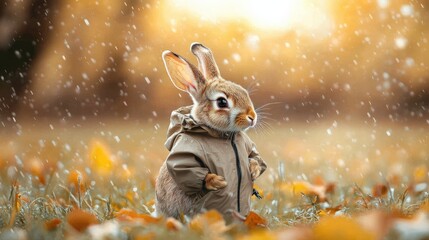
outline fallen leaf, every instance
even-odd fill
[[[94,214],[88,212],[77,208],[74,208],[67,216],[67,223],[71,225],[74,229],[80,232],[82,232],[86,230],[89,226],[94,224],[98,224],[99,222],[97,218]]]
[[[319,211],[318,214],[319,216],[323,216],[334,215],[339,211],[343,209],[343,205],[338,205],[338,206],[326,208]]]
[[[76,170],[72,170],[69,174],[68,177],[68,181],[69,185],[72,185],[76,191],[79,190],[82,192],[86,191],[85,190],[85,186],[86,178],[81,172],[81,171]]]
[[[168,217],[170,218],[167,218],[165,225],[168,230],[175,231],[181,230],[183,228],[183,224],[176,219],[174,218]]]
[[[381,197],[387,194],[388,190],[388,188],[385,184],[377,183],[379,184],[375,184],[372,189],[372,196],[375,197]]]
[[[267,227],[267,223],[266,219],[263,218],[254,212],[252,211],[250,211],[245,220],[244,223],[249,229],[260,228],[260,227],[264,228]]]
[[[44,222],[44,227],[47,231],[51,231],[57,228],[62,222],[62,220],[58,218],[55,218]]]
[[[150,216],[152,215],[138,213],[130,209],[122,208],[124,209],[122,209],[113,215],[119,220],[124,221],[136,221],[134,220],[142,221],[145,223],[158,223],[163,219]]]

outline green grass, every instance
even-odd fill
[[[90,238],[90,232],[78,233],[67,221],[68,214],[76,207],[94,214],[100,223],[114,223],[101,231],[115,230],[112,239],[123,239],[138,237],[178,237],[197,239],[210,232],[201,233],[185,227],[177,233],[167,230],[164,223],[147,224],[136,221],[115,221],[115,213],[125,208],[138,213],[149,214],[153,213],[154,183],[159,168],[167,153],[163,145],[165,138],[166,124],[127,122],[108,122],[102,123],[52,125],[48,123],[24,124],[18,129],[3,130],[0,139],[2,150],[0,154],[0,238],[22,234],[35,238]],[[397,125],[389,124],[372,127],[365,125],[338,125],[332,129],[332,123],[321,123],[314,125],[286,124],[282,126],[272,126],[271,130],[249,133],[270,167],[256,182],[265,197],[261,200],[253,199],[253,210],[268,220],[269,230],[275,232],[301,225],[312,226],[328,215],[337,215],[355,217],[378,210],[393,216],[413,217],[422,205],[428,202],[429,127],[425,125]],[[96,166],[90,161],[93,141],[99,141],[107,148],[113,165],[107,168],[112,171],[103,172],[103,167]],[[311,189],[298,188],[299,183],[309,183],[311,187],[322,180],[325,184],[332,183],[336,190],[326,193],[326,201],[320,201],[320,195],[312,193]],[[239,224],[220,236],[227,238],[241,236],[248,231]],[[62,221],[55,229],[47,230],[45,224],[56,217]],[[383,194],[374,196],[374,188],[376,184],[387,189]],[[70,174],[76,169],[82,174],[79,180],[70,180]],[[39,164],[43,172],[37,173]],[[40,180],[40,176],[45,177],[45,182]],[[76,184],[84,187],[77,189]]]

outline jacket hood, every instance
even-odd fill
[[[190,106],[185,106],[173,111],[170,118],[170,122],[169,127],[167,133],[167,139],[165,143],[166,148],[170,151],[172,148],[176,138],[180,133],[185,132],[207,134],[213,137],[229,137],[232,133],[225,133],[218,131],[203,124],[197,123],[191,115],[192,105]]]

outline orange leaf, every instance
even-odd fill
[[[72,170],[69,174],[68,178],[68,182],[69,184],[74,186],[76,190],[84,191],[85,189],[85,188],[84,184],[86,180],[84,176],[80,171],[76,170]]]
[[[45,173],[44,163],[37,158],[32,158],[28,163],[25,168],[29,172],[33,175],[37,177],[40,183],[44,185],[46,184]]]
[[[62,223],[61,219],[57,218],[55,218],[44,222],[44,228],[48,231],[54,230],[55,229]]]
[[[119,219],[119,220],[126,221],[141,220],[146,223],[158,223],[163,219],[153,217],[147,214],[141,214],[134,211],[130,209],[121,209],[119,212],[115,213],[115,217]]]
[[[166,224],[166,228],[169,230],[173,231],[177,231],[183,228],[183,224],[174,218],[170,218],[172,217],[168,218],[167,217]]]
[[[372,196],[375,197],[380,197],[386,195],[388,191],[388,189],[386,185],[382,184],[379,183],[379,184],[374,185],[372,189]]]
[[[332,215],[336,213],[336,212],[341,210],[343,209],[343,205],[337,205],[339,206],[328,208],[327,207],[324,211],[329,215]]]
[[[153,199],[149,200],[147,203],[146,201],[146,206],[153,206],[155,203],[155,199]]]
[[[244,223],[249,229],[253,229],[259,227],[265,227],[267,226],[267,222],[266,219],[263,218],[254,212],[252,211],[250,211],[245,220]]]
[[[75,229],[80,232],[82,232],[86,230],[89,226],[94,224],[98,224],[99,222],[96,216],[93,214],[83,210],[75,208],[68,214],[67,219],[67,223],[69,224]]]

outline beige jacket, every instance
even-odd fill
[[[215,209],[224,215],[228,213],[228,210],[234,210],[239,212],[246,216],[250,210],[250,201],[253,190],[253,184],[250,173],[249,166],[250,159],[255,159],[260,165],[262,169],[261,174],[266,168],[266,164],[259,155],[254,144],[244,132],[230,133],[227,134],[219,132],[206,126],[197,124],[190,115],[191,106],[180,108],[173,113],[168,131],[168,138],[165,145],[170,152],[166,161],[168,171],[181,190],[182,190],[188,195],[195,195],[199,197],[198,205],[201,205],[203,209]],[[209,173],[213,173],[225,177],[227,184],[225,188],[215,191],[206,191],[204,182],[205,176]]]

